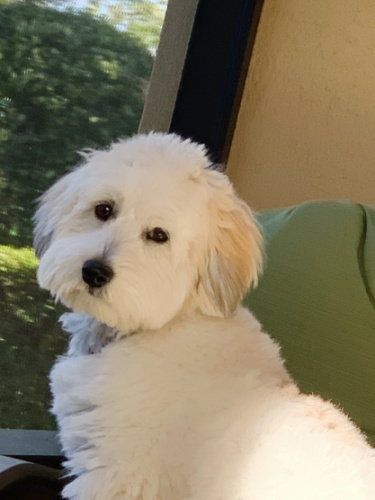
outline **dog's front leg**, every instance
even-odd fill
[[[68,356],[75,356],[99,353],[105,345],[117,336],[117,330],[114,329],[98,321],[83,313],[65,313],[59,318],[63,329],[71,335],[68,351]]]

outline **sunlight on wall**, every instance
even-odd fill
[[[348,198],[368,204],[375,204],[375,3],[370,0],[343,1],[339,0],[320,0],[313,2],[305,0],[266,0],[263,11],[228,164],[229,173],[240,194],[255,208],[264,208],[291,205],[310,199]]]

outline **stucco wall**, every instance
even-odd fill
[[[331,199],[346,198],[375,205],[375,0],[265,0],[262,14],[228,163],[229,174],[241,195],[256,209],[290,205],[310,199]]]

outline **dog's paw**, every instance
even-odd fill
[[[62,329],[70,334],[71,338],[69,343],[68,354],[70,356],[93,354],[100,352],[104,346],[116,338],[118,331],[98,321],[83,313],[65,313],[60,317],[59,322],[61,323]]]

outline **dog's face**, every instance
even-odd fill
[[[124,331],[132,331],[145,328],[158,329],[185,309],[199,310],[206,315],[224,316],[233,311],[252,282],[256,282],[261,263],[261,236],[250,211],[245,204],[236,197],[226,176],[209,168],[210,164],[203,147],[173,135],[152,134],[133,138],[113,145],[110,150],[88,153],[84,164],[58,181],[42,198],[35,217],[35,249],[41,260],[38,275],[39,284],[50,291],[52,295],[76,312],[84,312],[102,322]]]

